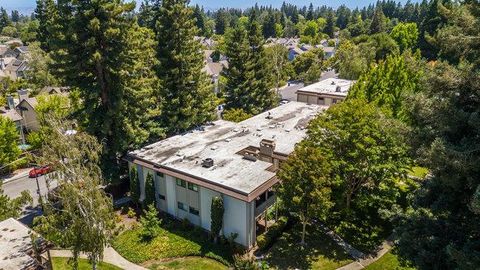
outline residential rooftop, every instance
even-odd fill
[[[273,164],[259,160],[253,161],[245,159],[239,152],[249,147],[258,147],[263,139],[274,141],[275,145],[274,153],[285,157],[293,152],[296,143],[300,142],[305,136],[308,122],[327,107],[296,102],[291,102],[238,123],[220,120],[213,123],[180,135],[174,136],[129,153],[130,158],[153,164],[154,166],[182,173],[209,183],[232,190],[243,195],[247,195],[275,176],[275,171],[268,170]],[[202,161],[208,158],[213,159],[214,165],[209,168],[202,167]]]
[[[35,261],[29,254],[32,249],[32,242],[30,236],[30,229],[18,221],[12,218],[0,222],[0,269],[5,270],[10,270],[29,269],[36,265]]]
[[[346,97],[350,88],[356,81],[334,78],[329,78],[313,84],[301,88],[296,92],[304,92],[320,94],[326,94]]]

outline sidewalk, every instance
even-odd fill
[[[103,257],[102,261],[110,264],[114,265],[123,269],[134,270],[148,270],[145,268],[130,262],[124,258],[119,254],[111,247],[107,247],[104,251]],[[50,252],[52,257],[72,257],[72,252],[69,250],[51,250]],[[80,257],[81,258],[87,259],[87,256],[85,254],[81,254]]]
[[[29,171],[34,167],[30,168],[19,169],[7,175],[4,175],[0,176],[0,181],[4,183],[10,182],[28,176],[29,172]]]
[[[361,259],[339,268],[336,270],[358,270],[362,269],[371,264],[379,259],[384,255],[391,250],[393,244],[391,241],[387,240],[383,242],[381,247],[379,251],[374,255],[376,256],[368,256],[367,258]]]

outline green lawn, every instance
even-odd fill
[[[274,269],[319,269],[326,270],[338,268],[352,262],[348,255],[326,235],[322,231],[317,229],[313,226],[307,226],[307,233],[306,238],[307,246],[301,247],[299,243],[301,239],[301,228],[298,224],[293,229],[286,232],[280,237],[267,254],[266,259],[269,266]]]
[[[428,173],[428,169],[423,167],[414,166],[414,167],[407,171],[408,175],[420,178],[422,179],[425,178]]]
[[[170,258],[175,258],[193,256],[197,256],[213,258],[228,265],[232,260],[232,256],[229,250],[228,246],[215,244],[210,241],[197,229],[187,228],[189,229],[182,229],[180,224],[176,223],[174,225],[166,226],[170,229],[161,228],[159,236],[149,241],[143,240],[141,236],[141,228],[137,228],[125,231],[118,236],[114,241],[113,245],[114,249],[129,261],[140,264],[152,260],[160,260]]]
[[[375,262],[369,265],[364,269],[369,270],[412,270],[416,268],[404,267],[400,266],[400,264],[396,255],[391,253],[392,252],[388,252],[378,260]]]
[[[74,268],[70,265],[68,263],[69,258],[57,257],[53,257],[52,260],[53,270],[69,270]],[[123,269],[110,264],[101,262],[97,267],[98,270],[120,270]],[[79,265],[78,269],[81,270],[90,270],[93,268],[92,267],[86,259],[79,259]]]
[[[214,270],[225,270],[229,268],[213,259],[198,257],[187,257],[185,258],[180,258],[167,262],[153,263],[147,267],[153,270],[168,270],[172,269],[179,270],[201,270],[205,269]]]

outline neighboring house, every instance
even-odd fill
[[[0,58],[15,58],[17,57],[19,53],[14,50],[13,50],[8,46],[4,45],[0,45]]]
[[[289,50],[288,57],[289,61],[293,61],[297,56],[302,54],[305,52],[299,48],[295,46],[294,47],[290,47]]]
[[[65,95],[63,94],[68,94],[69,88],[70,87],[62,87],[46,86],[40,90],[39,94],[45,94],[49,95],[56,94]]]
[[[334,56],[335,54],[335,52],[336,48],[334,47],[324,47],[322,48],[324,52],[324,58],[327,59],[328,59]]]
[[[195,40],[199,41],[202,46],[207,49],[209,49],[209,50],[214,48],[216,43],[212,38],[203,37],[197,36],[195,36],[194,39]]]
[[[28,95],[28,90],[18,90],[19,100],[18,105],[16,105],[16,110],[22,117],[22,126],[28,131],[37,131],[40,127],[37,117],[37,113],[35,109],[38,103],[36,97],[30,98]]]
[[[3,60],[3,63],[1,58],[0,60],[0,70],[4,77],[8,77],[13,80],[15,80],[19,78],[24,78],[25,76],[25,72],[28,68],[27,62],[24,60],[14,59],[16,60],[10,61],[7,65]]]
[[[237,234],[236,242],[248,248],[255,244],[257,232],[267,225],[267,210],[277,201],[273,187],[280,181],[275,175],[280,165],[294,150],[295,144],[301,141],[306,135],[306,128],[310,120],[327,107],[295,102],[291,102],[238,123],[220,120],[183,134],[171,137],[128,153],[126,159],[129,163],[129,168],[136,166],[140,182],[140,199],[145,200],[145,181],[148,174],[152,175],[155,183],[156,205],[158,209],[180,219],[188,219],[191,223],[210,231],[211,221],[211,209],[212,197],[223,197],[224,211],[222,234],[226,236]]]
[[[342,79],[330,78],[304,87],[297,90],[297,101],[312,104],[322,105],[329,106],[344,100],[347,96],[348,92],[350,88],[356,81],[346,80]]]
[[[20,47],[16,47],[14,50],[17,54],[18,55],[17,58],[21,60],[25,60],[26,59],[25,55],[28,54],[29,50],[29,47],[27,46],[18,46]]]
[[[35,244],[37,248],[35,249],[40,253],[37,257],[34,249],[31,234],[35,234],[32,230],[20,222],[12,218],[0,222],[0,269],[5,270],[26,270],[47,269],[48,261],[46,254],[47,247],[45,239],[37,238]]]

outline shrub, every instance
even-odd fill
[[[136,215],[136,213],[133,208],[129,207],[128,208],[127,216],[130,218],[134,218]]]
[[[140,222],[142,225],[142,232],[141,232],[143,240],[150,240],[154,238],[159,235],[161,221],[158,217],[158,213],[153,203],[148,205],[147,210],[144,210],[144,214],[145,215],[140,218]]]
[[[278,219],[278,221],[271,226],[269,227],[267,232],[263,234],[258,236],[256,240],[258,246],[260,250],[264,250],[271,246],[276,239],[282,234],[288,222],[288,218],[283,216]]]
[[[215,243],[217,240],[217,238],[220,231],[223,226],[223,222],[224,208],[223,199],[220,197],[214,197],[213,199],[212,197],[211,208],[211,231],[214,237]]]
[[[237,270],[261,270],[261,269],[258,265],[253,258],[240,255],[234,255],[234,269]]]

